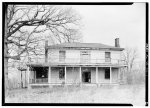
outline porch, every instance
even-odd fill
[[[88,85],[93,85],[98,84],[96,85],[107,84],[118,84],[124,80],[124,73],[126,69],[126,67],[120,66],[122,67],[114,66],[66,66],[59,65],[55,66],[34,66],[30,67],[29,76],[29,85],[32,86],[40,86],[46,85],[44,86],[55,85],[77,85],[81,84]]]

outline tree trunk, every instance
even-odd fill
[[[7,91],[9,87],[8,84],[8,60],[7,56],[8,54],[8,50],[7,37],[7,5],[5,5],[5,14],[4,12],[5,16],[5,26],[4,31],[5,29],[4,38],[4,82],[5,90],[5,94],[7,94]]]
[[[8,58],[4,57],[4,79],[5,91],[6,92],[9,87],[8,86]],[[7,49],[4,49],[5,53],[6,51],[5,50]],[[6,48],[6,47],[5,46],[5,48]]]

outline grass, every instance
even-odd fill
[[[71,86],[65,87],[55,86],[52,88],[38,88],[27,90],[29,89],[18,89],[10,90],[7,95],[6,98],[6,103],[130,103],[134,105],[145,105],[145,88],[144,84],[139,84],[141,85],[115,85],[111,86],[105,85],[99,87],[93,86],[85,86],[79,87]]]

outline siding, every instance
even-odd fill
[[[57,62],[55,63],[59,62],[59,50],[53,49],[49,50],[48,51],[48,62]]]
[[[66,74],[67,72],[66,78],[67,76],[66,82],[69,83],[79,83],[80,82],[79,75],[79,68],[77,67],[69,67],[65,70],[67,70]]]
[[[113,83],[117,83],[118,81],[118,70],[120,69],[116,68],[112,68],[112,81]]]
[[[97,62],[101,63],[105,62],[104,58],[105,60],[105,51],[93,50],[91,52],[91,63],[96,63]]]
[[[66,50],[66,58],[65,62],[68,63],[79,63],[80,61],[80,51],[82,50]],[[91,63],[97,63],[95,62],[104,63],[105,61],[105,51],[95,50],[91,50]],[[57,49],[52,49],[48,51],[48,62],[55,62],[55,63],[59,62],[59,50]],[[118,63],[118,60],[115,59],[121,59],[121,52],[119,51],[109,51],[107,52],[111,52],[112,63]]]
[[[51,83],[61,83],[65,81],[65,79],[59,79],[59,68],[55,67],[51,67],[51,80],[50,78]]]
[[[79,83],[79,68],[77,67],[73,68],[71,67],[67,67],[66,70],[66,74],[67,80],[66,78],[66,83]],[[51,83],[61,83],[65,81],[65,79],[59,79],[59,68],[55,67],[51,67],[51,81],[50,79]]]
[[[110,62],[114,63],[118,63],[118,58],[120,60],[121,57],[120,56],[121,52],[120,54],[120,51],[111,51],[111,55],[112,61]]]
[[[110,79],[105,79],[105,69],[103,68],[98,68],[98,83],[109,83],[110,81]],[[116,68],[112,68],[112,83],[117,83],[118,81],[118,69]]]
[[[103,68],[98,68],[98,83],[109,83],[111,81],[109,79],[105,79],[105,69]]]
[[[64,62],[71,63],[79,63],[80,61],[80,50],[66,50],[66,61]]]

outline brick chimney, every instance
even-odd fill
[[[47,50],[48,44],[48,40],[46,40],[45,43],[45,63],[47,63],[48,57],[48,48]]]
[[[115,41],[115,47],[120,47],[119,40],[119,38],[116,38]]]

